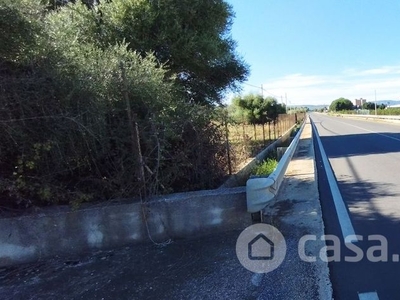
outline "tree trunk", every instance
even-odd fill
[[[135,171],[135,176],[139,184],[140,188],[140,192],[143,197],[145,197],[146,191],[145,183],[144,166],[143,159],[141,151],[140,143],[139,130],[137,121],[137,117],[135,113],[131,111],[130,99],[129,98],[127,86],[124,66],[122,62],[120,62],[121,73],[122,77],[123,85],[123,94],[126,102],[128,121],[128,125],[130,129],[131,135],[132,152],[135,166],[134,165]]]

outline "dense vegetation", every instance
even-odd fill
[[[99,5],[88,2],[60,6],[58,1],[0,0],[0,141],[0,195],[3,206],[26,207],[32,205],[45,205],[56,202],[77,204],[84,201],[136,196],[144,197],[154,194],[211,187],[224,171],[223,155],[224,147],[220,130],[213,120],[214,105],[219,103],[227,89],[235,90],[238,83],[246,78],[248,71],[247,66],[235,52],[235,44],[228,34],[234,13],[225,1],[179,0],[152,1],[148,0],[124,0],[101,1]]]
[[[350,100],[344,98],[340,98],[333,101],[328,109],[333,112],[338,112],[346,114],[351,114],[356,113],[357,109]],[[381,115],[400,115],[400,108],[391,107],[387,107],[385,104],[381,103],[376,105],[376,114]],[[363,111],[359,111],[358,113],[364,113],[375,114],[375,102],[365,102],[361,107]]]
[[[375,110],[375,103],[373,102],[366,102],[362,105],[362,109],[371,110]],[[377,104],[376,107],[376,109],[385,109],[386,107],[386,105],[384,104]]]
[[[344,98],[340,98],[335,100],[331,103],[331,104],[329,108],[330,111],[341,111],[352,110],[353,108],[353,103],[348,99]]]
[[[286,107],[283,105],[278,103],[276,99],[272,97],[264,97],[260,95],[249,94],[244,96],[238,96],[233,99],[232,104],[229,108],[229,111],[233,121],[238,123],[257,124],[264,124],[270,122],[275,122],[277,119],[279,114],[286,114]]]

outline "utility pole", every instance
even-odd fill
[[[375,91],[375,115],[377,115],[377,103],[376,100],[377,102],[376,97],[376,89]]]
[[[287,100],[287,93],[285,93],[285,98],[286,108],[288,111]]]
[[[264,97],[263,92],[263,84],[261,84],[261,90],[262,94],[261,92],[262,96],[263,97]]]

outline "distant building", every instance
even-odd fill
[[[361,98],[359,99],[355,99],[354,104],[355,106],[360,108],[362,107],[365,102],[366,104],[366,99]]]

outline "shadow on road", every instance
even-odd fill
[[[382,132],[384,133],[370,133],[358,134],[342,135],[322,136],[320,137],[325,149],[329,149],[329,158],[346,157],[364,155],[377,154],[396,153],[400,152],[400,132],[398,133]]]

